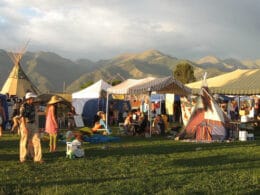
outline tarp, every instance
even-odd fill
[[[260,69],[247,69],[243,70],[239,69],[232,72],[224,74],[211,78],[207,79],[208,86],[210,90],[211,94],[212,93],[231,95],[256,95],[260,94]],[[188,87],[192,88],[192,93],[195,94],[199,94],[201,86],[201,81],[196,82],[185,85]]]
[[[151,102],[160,102],[165,100],[165,94],[158,94],[152,93],[150,98]]]
[[[165,99],[165,103],[166,113],[170,115],[173,115],[174,113],[174,107],[175,95],[173,94],[166,94],[165,97],[166,95]]]
[[[190,89],[184,85],[179,81],[175,79],[174,78],[173,76],[170,76],[166,77],[153,79],[147,82],[143,83],[139,83],[129,88],[129,93],[132,94],[143,94],[155,91],[156,92],[161,94],[166,93],[173,93],[179,95],[188,95],[191,93],[191,89]]]

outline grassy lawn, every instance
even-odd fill
[[[44,164],[35,164],[30,160],[22,165],[18,161],[19,137],[15,135],[10,135],[6,133],[0,139],[0,194],[156,194],[250,194],[260,194],[260,136],[256,141],[224,143],[213,143],[207,144],[176,141],[162,137],[142,138],[144,137],[122,137],[119,142],[100,144],[94,144],[84,143],[83,146],[86,155],[85,158],[71,160],[65,157],[66,144],[62,143],[58,143],[58,151],[55,153],[48,153],[48,141],[42,141]]]

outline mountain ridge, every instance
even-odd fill
[[[227,59],[220,59],[214,56],[206,56],[196,61],[192,61],[187,59],[179,59],[153,49],[138,53],[126,53],[118,55],[110,59],[94,62],[88,59],[81,59],[73,61],[52,52],[31,52],[29,51],[25,53],[21,61],[21,65],[27,75],[31,80],[42,92],[55,91],[61,92],[65,90],[69,92],[73,92],[79,90],[84,83],[88,81],[96,81],[100,79],[111,81],[115,79],[141,78],[149,76],[160,77],[172,75],[173,71],[178,63],[187,62],[191,64],[194,68],[196,78],[200,80],[205,71],[207,71],[209,76],[210,77],[235,70],[239,68],[243,69],[252,68],[260,68],[260,60],[244,60],[244,61],[231,58]],[[7,51],[0,49],[0,84],[2,87],[11,70],[13,65]]]

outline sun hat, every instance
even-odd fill
[[[47,104],[53,104],[58,103],[64,100],[61,99],[61,98],[55,95],[53,96],[52,96],[50,100]]]
[[[27,92],[25,96],[25,98],[26,100],[32,98],[36,98],[38,96],[32,92]]]

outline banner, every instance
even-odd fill
[[[190,100],[185,97],[181,97],[180,100],[181,100],[181,104],[182,118],[184,126],[186,126],[190,117],[192,112],[194,102],[193,104]]]
[[[175,114],[174,113],[174,94],[166,94],[165,97],[165,104],[166,114],[171,115]]]

